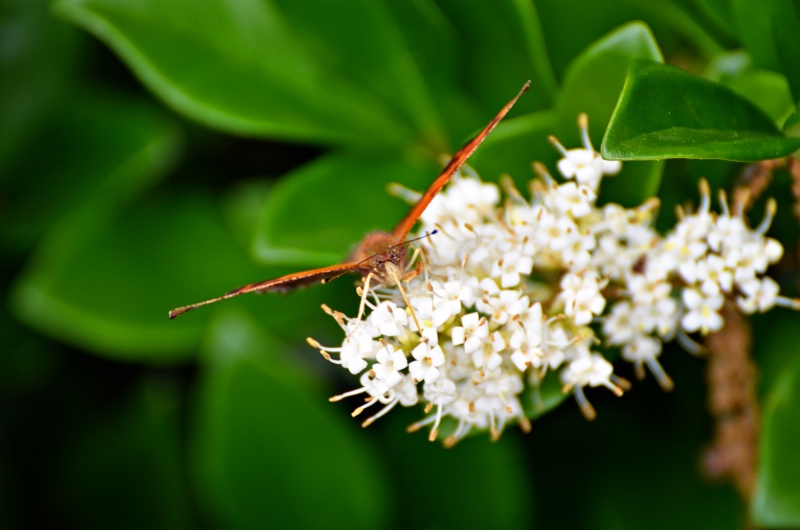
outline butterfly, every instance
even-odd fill
[[[169,313],[169,318],[173,319],[193,309],[247,293],[284,292],[319,282],[325,283],[347,273],[355,272],[369,278],[374,277],[379,281],[385,283],[393,281],[399,285],[401,273],[408,264],[408,253],[405,238],[420,216],[438,193],[509,111],[520,97],[531,86],[528,80],[513,99],[507,103],[479,134],[469,141],[457,152],[439,175],[410,210],[400,221],[391,232],[374,232],[367,234],[361,242],[344,262],[330,266],[293,273],[276,278],[242,286],[218,297],[173,309]]]

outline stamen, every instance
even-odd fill
[[[770,198],[766,204],[765,212],[763,220],[755,230],[757,232],[763,235],[766,233],[771,225],[777,210],[777,204],[774,198]]]
[[[399,401],[399,397],[395,397],[391,402],[384,407],[377,413],[364,421],[361,425],[364,429],[370,425],[393,409]]]
[[[583,144],[585,148],[595,154],[595,150],[592,144],[589,134],[589,123],[588,116],[585,112],[578,115],[578,126],[581,132],[582,140]]]
[[[554,135],[548,135],[548,141],[561,153],[563,157],[567,157],[568,151],[559,141]],[[535,162],[535,164],[537,163],[539,162]]]
[[[574,395],[581,411],[584,416],[588,421],[593,421],[596,417],[596,411],[586,398],[584,393],[582,387],[579,386],[574,388]]]

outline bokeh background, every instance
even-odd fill
[[[706,361],[670,346],[661,359],[677,388],[667,395],[649,377],[620,399],[600,390],[588,393],[600,417],[587,423],[571,398],[535,420],[528,436],[510,427],[496,444],[481,433],[448,450],[404,429],[423,414],[419,409],[396,410],[366,430],[348,415],[355,402],[328,403],[328,397],[356,386],[304,342],[308,335],[330,344],[342,338],[321,303],[352,313],[358,302],[351,278],[288,295],[242,297],[168,321],[168,309],[221,294],[240,285],[300,269],[336,263],[369,229],[390,229],[408,207],[385,191],[390,181],[423,190],[440,169],[442,158],[484,125],[528,78],[533,86],[470,163],[488,181],[508,172],[524,190],[533,159],[552,165],[557,155],[545,138],[554,133],[567,145],[577,144],[576,115],[587,110],[598,147],[632,58],[660,59],[724,83],[751,99],[778,122],[795,106],[771,33],[769,4],[739,0],[633,1],[503,0],[496,2],[442,0],[349,2],[257,0],[2,0],[0,4],[0,508],[0,528],[712,528],[740,528],[750,509],[729,484],[706,481],[699,462],[714,429],[706,408]],[[788,404],[771,417],[769,464],[785,473],[760,477],[777,488],[761,492],[761,520],[798,521],[800,490],[787,476],[800,476],[798,410],[797,314],[778,310],[753,322],[760,393],[767,403]],[[604,194],[628,204],[657,190],[664,203],[660,223],[670,226],[673,204],[696,200],[696,178],[706,176],[714,186],[729,186],[743,166],[721,161],[632,162]],[[775,176],[780,204],[774,231],[792,256],[797,236],[786,174]],[[776,273],[790,295],[797,290],[791,265]],[[635,379],[626,365],[620,375]]]

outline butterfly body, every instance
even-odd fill
[[[378,231],[367,234],[362,241],[351,254],[347,261],[353,263],[358,263],[358,271],[364,276],[373,273],[381,280],[386,279],[386,263],[393,263],[399,270],[404,270],[408,263],[408,251],[402,240],[398,241],[393,235],[385,232]]]
[[[422,213],[442,188],[471,155],[478,146],[506,114],[530,85],[529,80],[514,98],[508,103],[501,110],[480,133],[461,148],[407,214],[390,233],[380,231],[368,233],[347,259],[341,264],[289,274],[278,278],[250,284],[243,286],[218,297],[174,309],[169,312],[169,317],[174,318],[195,308],[246,293],[284,292],[319,282],[325,283],[347,273],[354,272],[373,277],[380,283],[398,282],[408,264],[408,251],[405,245],[405,238]]]

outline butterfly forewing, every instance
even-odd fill
[[[366,274],[378,272],[378,278],[386,277],[384,266],[389,263],[402,269],[406,261],[407,253],[398,252],[398,248],[403,246],[407,235],[430,202],[508,112],[518,99],[530,86],[529,80],[514,98],[508,103],[501,110],[478,135],[460,149],[418,201],[398,224],[390,234],[379,232],[368,235],[358,248],[357,257],[352,256],[344,263],[290,274],[273,279],[246,285],[218,297],[174,309],[169,312],[170,318],[174,318],[192,309],[243,294],[254,292],[290,291],[296,288],[336,278],[346,273],[356,271]]]
[[[192,309],[243,294],[254,292],[260,293],[290,291],[296,288],[305,286],[339,276],[348,272],[357,267],[358,263],[351,262],[294,273],[268,280],[249,284],[233,290],[219,297],[174,309],[169,312],[170,318],[174,318]]]
[[[392,231],[392,235],[397,242],[402,242],[428,205],[454,174],[467,160],[488,135],[504,117],[520,97],[530,86],[529,80],[513,99],[507,103],[480,133],[462,147],[453,157],[440,174],[429,187],[418,201]]]

